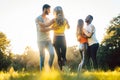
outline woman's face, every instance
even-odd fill
[[[56,13],[57,12],[53,11],[53,14],[56,18]]]

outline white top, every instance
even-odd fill
[[[41,32],[40,30],[40,26],[36,21],[37,33],[37,39],[38,43],[40,41],[46,41],[50,40],[49,33],[49,31],[45,32]],[[39,17],[35,18],[44,23],[46,23],[50,21],[48,18],[44,19],[43,20],[42,16],[37,16]]]
[[[98,41],[96,37],[96,30],[94,26],[95,25],[90,24],[85,27],[85,28],[87,32],[92,33],[93,33],[91,37],[92,38],[88,38],[88,45],[90,46],[96,43],[98,43]],[[93,29],[95,30],[92,30]]]

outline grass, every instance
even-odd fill
[[[11,70],[8,72],[2,72],[1,70],[0,75],[0,80],[120,80],[120,70],[116,71],[118,70],[112,71],[106,71],[108,72],[100,71],[92,71],[88,72],[90,71],[85,71],[78,74],[77,72],[72,72],[66,69],[65,71],[61,71],[63,72],[53,69],[51,70],[43,70],[42,72],[36,71],[30,72],[20,71],[22,72],[17,72],[13,70]]]

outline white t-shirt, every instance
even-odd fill
[[[37,33],[37,39],[38,43],[40,41],[46,41],[50,40],[49,33],[49,31],[45,32],[41,32],[40,30],[40,26],[36,21]],[[43,20],[42,16],[38,16],[37,19],[44,23],[46,23],[50,21],[48,18],[44,19]]]
[[[90,33],[94,33],[92,34],[91,38],[88,38],[88,44],[90,46],[96,43],[98,43],[98,41],[96,37],[96,29],[95,29],[94,25],[90,24],[85,27],[85,30]],[[94,29],[93,31],[92,29]],[[93,28],[94,27],[94,28]]]

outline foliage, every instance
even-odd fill
[[[19,54],[14,55],[13,60],[12,66],[13,66],[16,72],[16,70],[20,71],[24,69],[25,70],[30,71],[35,70],[39,70],[39,53],[33,50],[31,47],[27,46],[25,49],[24,53],[21,55],[17,55]],[[80,57],[81,59],[80,55],[79,50],[78,52],[77,46],[71,46],[73,47],[68,47],[67,50],[67,54],[66,55],[67,59],[67,63],[66,64],[70,69],[71,70],[76,71],[79,63],[80,61]],[[55,56],[53,66],[58,69],[59,69],[57,61],[57,56],[55,52]],[[49,55],[46,54],[45,57],[45,65],[46,63],[45,67],[48,63]]]
[[[13,58],[12,61],[13,59],[12,65],[14,69],[18,71],[23,71],[21,70],[25,68],[24,60],[23,62],[22,59],[22,55],[20,55],[16,54],[16,56],[15,54]]]
[[[0,50],[4,53],[9,45],[10,45],[10,41],[7,39],[6,35],[2,32],[0,32]]]
[[[18,55],[14,55],[13,62],[12,66],[13,66],[15,70],[23,70],[23,69],[27,70],[31,70],[38,69],[39,65],[39,57],[37,53],[36,51],[35,53],[34,49],[33,51],[31,47],[27,46],[25,49],[24,53],[21,55],[16,54]]]
[[[108,69],[106,68],[111,69],[113,70],[115,67],[120,66],[120,15],[116,16],[118,17],[113,18],[113,20],[111,20],[110,25],[106,31],[106,35],[104,37],[103,41],[101,43],[100,47],[98,51],[98,60],[99,66],[103,69]]]
[[[61,72],[57,70],[53,69],[49,70],[44,70],[41,72],[38,71],[34,72],[17,72],[12,69],[13,70],[11,70],[8,72],[0,72],[0,80],[119,80],[120,78],[120,72],[118,71],[106,71],[108,72],[100,71],[94,71],[90,72],[86,71],[78,74],[77,72],[71,72],[67,73],[65,72]]]
[[[81,59],[81,58],[78,47],[77,48],[77,44],[76,46],[72,46],[67,48],[67,55],[66,53],[67,61],[67,67],[68,65],[70,69],[74,71],[76,71],[79,63],[80,63]]]
[[[4,33],[0,32],[0,70],[7,70],[7,68],[11,65],[12,61],[12,54],[9,48],[10,44],[10,41],[9,41]]]
[[[31,47],[27,46],[25,49],[24,53],[22,55],[16,54],[12,54],[9,48],[10,42],[7,38],[5,34],[1,33],[0,44],[1,44],[0,59],[0,70],[5,69],[3,70],[7,70],[7,69],[12,66],[15,70],[16,71],[26,70],[29,71],[35,70],[39,70],[39,53],[33,50]],[[67,64],[71,71],[72,70],[77,70],[78,65],[80,61],[80,54],[76,47],[78,46],[71,46],[73,47],[68,47],[67,50]],[[56,53],[55,52],[55,57],[53,65],[55,68],[59,68],[58,66]],[[49,55],[46,55],[45,65],[46,63],[47,65],[48,61]]]

